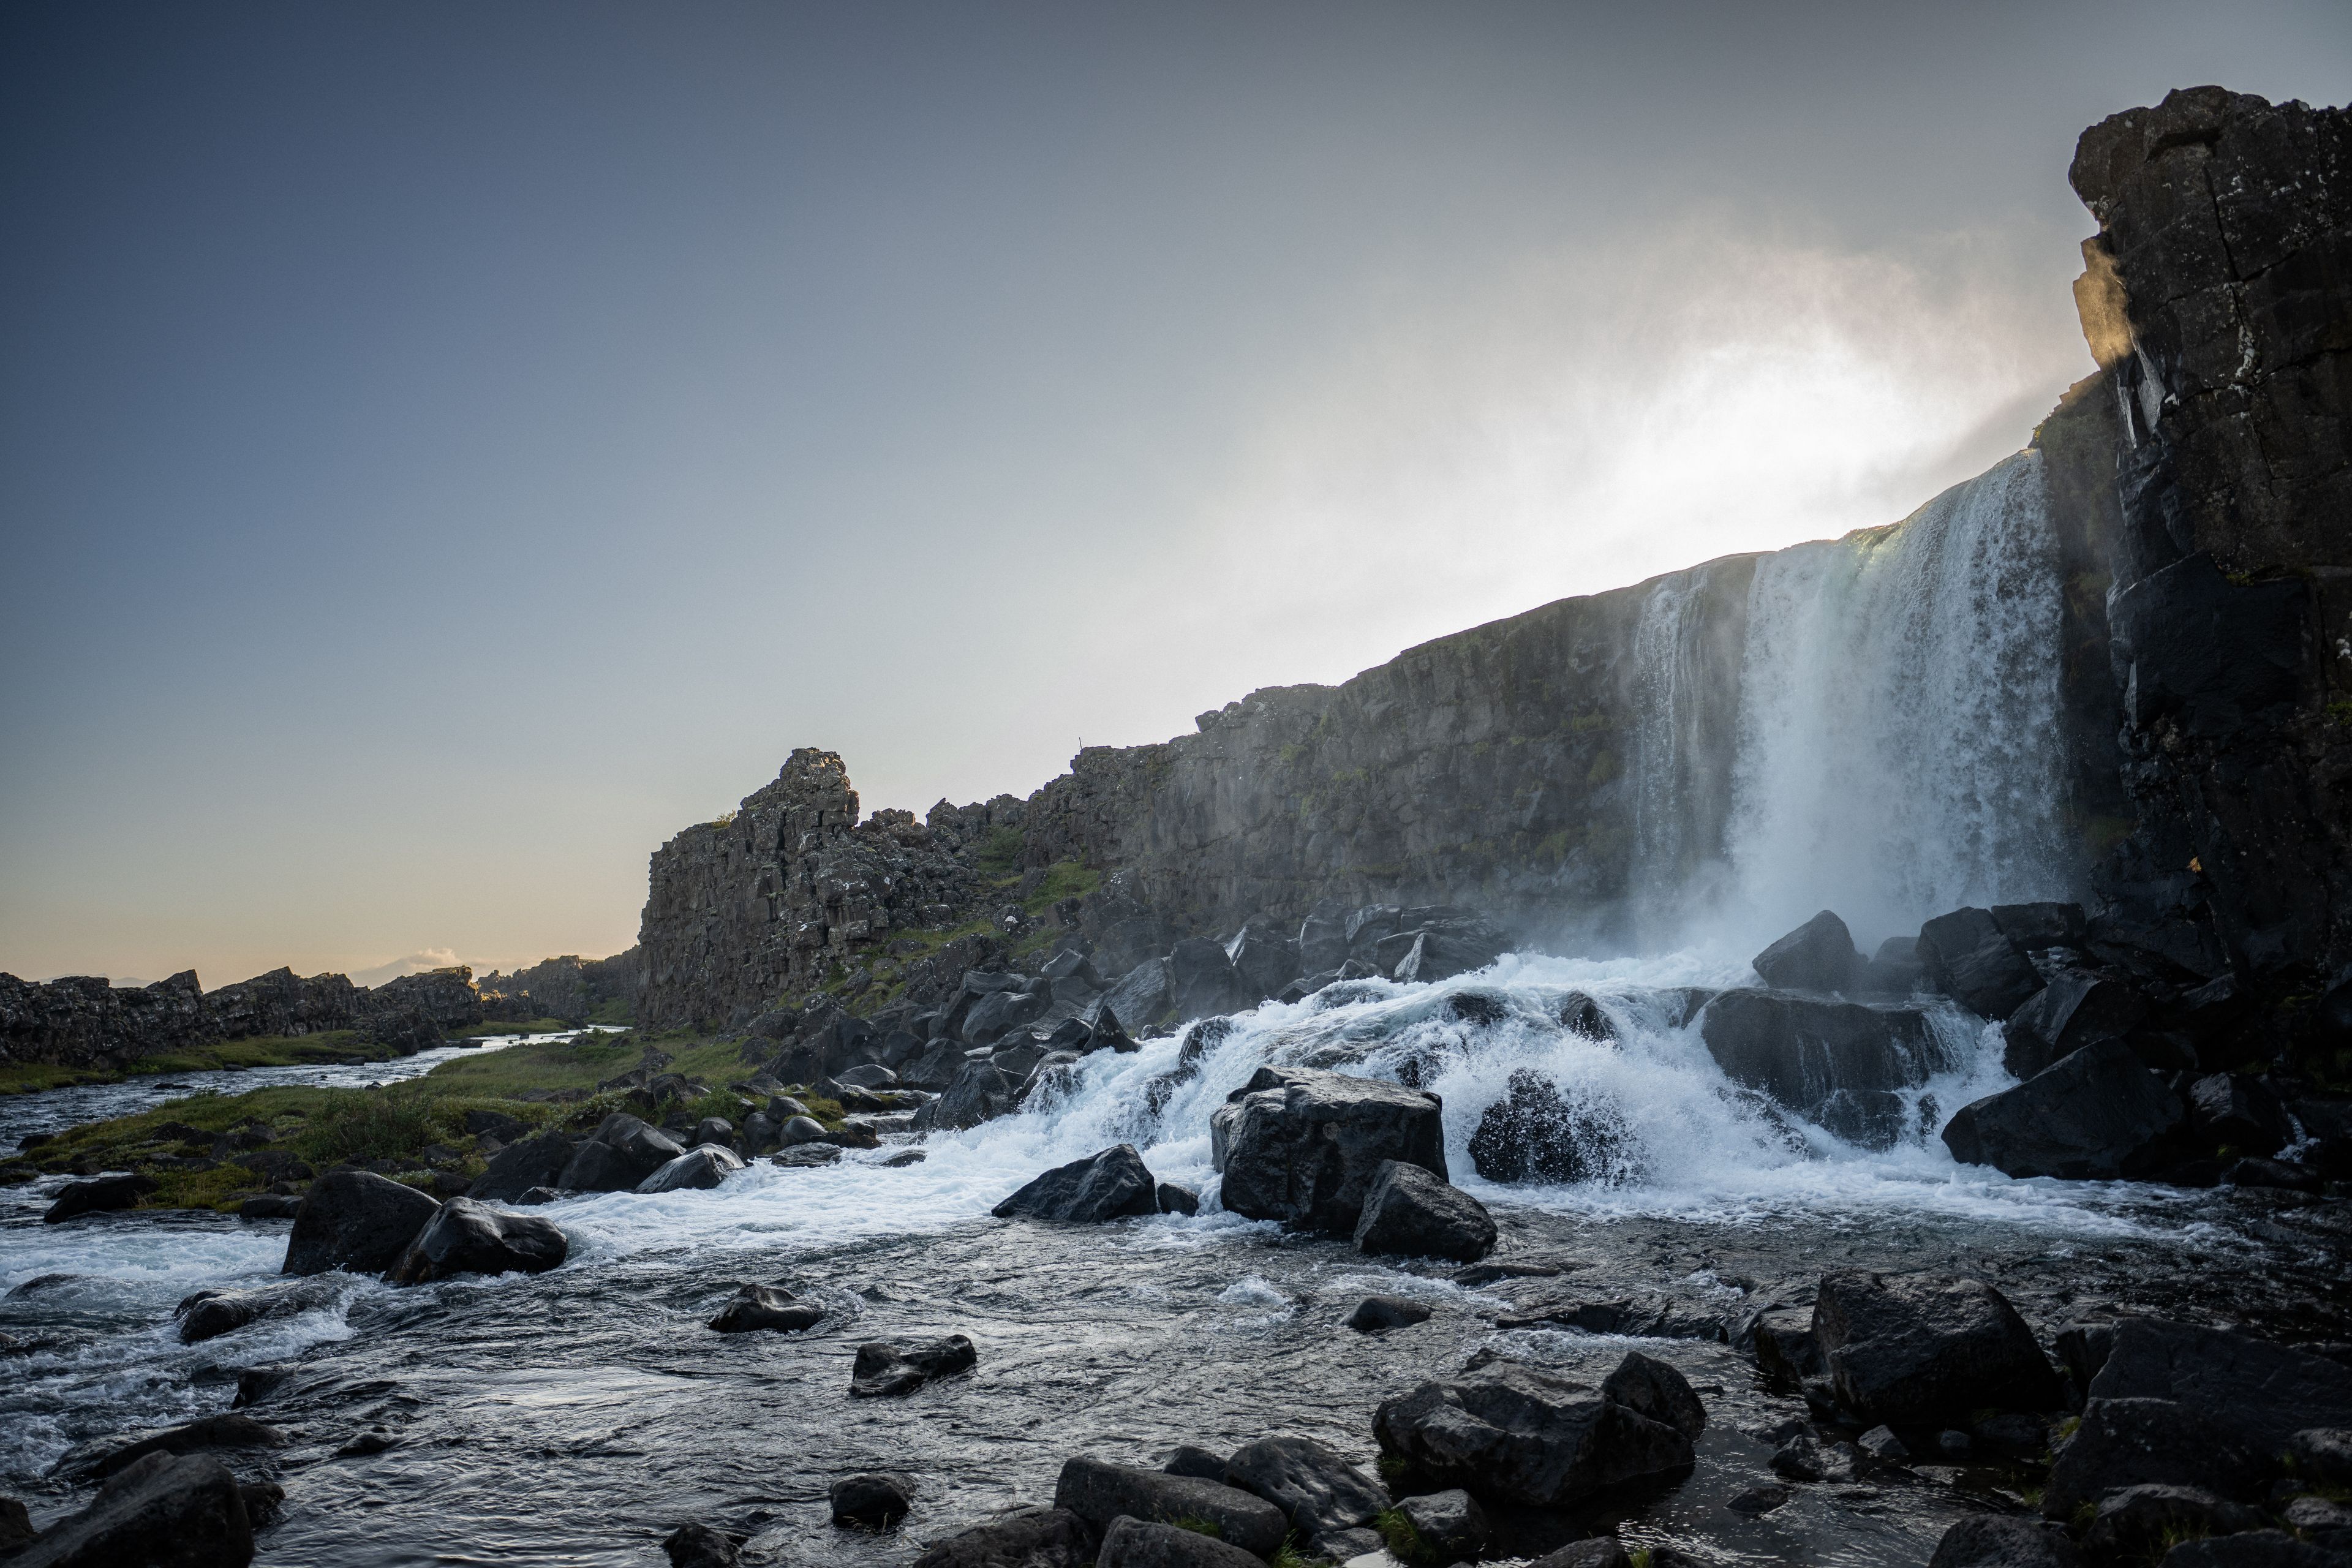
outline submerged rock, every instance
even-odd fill
[[[708,1327],[724,1334],[756,1331],[799,1331],[814,1326],[826,1314],[824,1307],[800,1300],[783,1287],[745,1283],[709,1322]]]
[[[179,1337],[183,1343],[196,1344],[267,1319],[291,1315],[318,1303],[321,1296],[316,1288],[298,1285],[272,1289],[235,1291],[201,1290],[183,1300],[174,1310],[174,1317],[180,1321]]]
[[[7,1557],[12,1568],[124,1568],[132,1564],[171,1564],[174,1568],[244,1568],[254,1553],[253,1525],[244,1491],[234,1474],[216,1458],[157,1452],[113,1475],[84,1510],[58,1522]]]
[[[1098,1224],[1124,1217],[1153,1215],[1160,1211],[1156,1182],[1133,1144],[1122,1143],[1040,1174],[991,1210],[999,1218],[1015,1217],[1066,1223]]]
[[[1419,1165],[1442,1179],[1446,1177],[1441,1102],[1435,1095],[1391,1083],[1314,1069],[1261,1068],[1231,1101],[1236,1110],[1224,1125],[1223,1205],[1233,1213],[1349,1236],[1360,1219],[1364,1198],[1384,1161]]]
[[[153,1457],[197,1455],[221,1449],[276,1448],[286,1445],[285,1433],[246,1415],[231,1413],[205,1417],[175,1426],[121,1440],[104,1439],[75,1447],[56,1463],[54,1472],[73,1479],[113,1476]]]
[[[678,1525],[661,1544],[672,1568],[735,1568],[740,1561],[738,1539],[696,1521]]]
[[[2026,1324],[2000,1291],[1977,1280],[1927,1275],[1883,1275],[1853,1270],[1822,1278],[1811,1326],[1840,1402],[1864,1421],[1918,1426],[1964,1419],[1981,1409],[2038,1411],[2061,1404],[2060,1383]]]
[[[1346,1326],[1360,1332],[1373,1332],[1411,1326],[1427,1321],[1433,1314],[1433,1309],[1425,1304],[1397,1296],[1375,1295],[1362,1300],[1346,1321]]]
[[[442,1205],[429,1195],[370,1172],[343,1169],[330,1171],[313,1183],[294,1219],[282,1272],[304,1277],[339,1268],[359,1273],[381,1273],[393,1267]]]
[[[1360,1250],[1369,1254],[1444,1258],[1461,1262],[1474,1262],[1493,1249],[1498,1233],[1484,1205],[1420,1165],[1391,1160],[1381,1162],[1365,1195],[1353,1238]]]
[[[1221,1482],[1119,1465],[1082,1456],[1070,1458],[1062,1468],[1055,1488],[1055,1504],[1103,1529],[1122,1515],[1150,1522],[1200,1521],[1215,1527],[1219,1540],[1261,1558],[1269,1554],[1282,1542],[1288,1526],[1282,1510],[1255,1495]]]
[[[908,1394],[929,1381],[968,1371],[976,1364],[976,1351],[971,1341],[963,1335],[950,1335],[933,1341],[913,1342],[869,1342],[857,1347],[850,1390],[852,1397],[878,1397]]]
[[[568,1241],[560,1226],[546,1219],[512,1214],[462,1197],[454,1197],[441,1206],[386,1274],[392,1284],[415,1285],[466,1274],[540,1273],[558,1268],[568,1256]]]
[[[891,1526],[910,1510],[915,1492],[913,1478],[901,1472],[866,1472],[845,1477],[832,1483],[828,1493],[834,1523],[881,1530]]]

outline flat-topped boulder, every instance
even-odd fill
[[[1271,1554],[1282,1542],[1290,1524],[1281,1510],[1259,1496],[1222,1482],[1128,1466],[1082,1456],[1066,1460],[1057,1479],[1054,1503],[1103,1530],[1121,1515],[1160,1524],[1195,1521],[1213,1526],[1220,1540],[1260,1558]]]
[[[1391,1082],[1306,1068],[1261,1068],[1232,1099],[1222,1130],[1224,1207],[1236,1214],[1349,1236],[1361,1217],[1363,1202],[1384,1161],[1415,1164],[1443,1179],[1446,1177],[1441,1102],[1435,1095]]]
[[[1693,1443],[1684,1431],[1574,1382],[1513,1363],[1489,1365],[1474,1377],[1427,1382],[1405,1394],[1383,1401],[1375,1414],[1374,1433],[1384,1454],[1411,1467],[1417,1481],[1462,1489],[1488,1502],[1557,1510],[1615,1487],[1671,1477],[1694,1463]]]
[[[1979,1280],[1922,1274],[1892,1275],[1846,1270],[1822,1279],[1812,1317],[1812,1332],[1841,1404],[1866,1424],[1964,1426],[1972,1411],[2046,1411],[2063,1403],[2060,1381],[2022,1320],[2000,1292]]]
[[[2179,1095],[2119,1040],[2105,1040],[2071,1054],[2023,1083],[1960,1108],[1941,1134],[1955,1158],[1964,1163],[1990,1165],[2015,1177],[2047,1176],[2083,1180],[2107,1180],[2150,1175],[2172,1161],[2188,1123],[2188,1112]]]

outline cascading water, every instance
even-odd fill
[[[1926,918],[1960,905],[2065,897],[2070,869],[2058,821],[2063,772],[2059,731],[2061,599],[2056,547],[2041,454],[2029,449],[1937,497],[1899,525],[1783,551],[1759,562],[1751,591],[1728,851],[1754,931],[1774,935],[1823,908],[1836,909],[1860,936],[1909,933]]]

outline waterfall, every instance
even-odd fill
[[[1823,908],[1835,909],[1865,941],[1914,931],[1924,918],[1963,904],[2063,897],[2071,879],[2059,816],[2063,782],[2058,555],[2041,455],[2029,449],[1936,498],[1900,524],[1783,551],[1760,562],[1751,587],[1727,846],[1743,905],[1759,931],[1774,935]]]

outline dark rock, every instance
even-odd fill
[[[1485,1510],[1466,1490],[1454,1489],[1408,1497],[1398,1506],[1433,1561],[1443,1563],[1475,1561],[1484,1550],[1490,1531]]]
[[[431,1196],[373,1173],[339,1168],[314,1181],[296,1215],[282,1272],[304,1277],[339,1268],[359,1273],[381,1273],[394,1266],[442,1205]]]
[[[1619,1541],[1612,1537],[1596,1537],[1566,1544],[1535,1561],[1530,1568],[1632,1568],[1632,1560]],[[1650,1562],[1654,1565],[1654,1552]]]
[[[1346,1326],[1361,1332],[1373,1332],[1411,1326],[1428,1320],[1433,1314],[1433,1309],[1423,1303],[1394,1296],[1376,1295],[1362,1300],[1346,1321]]]
[[[1303,920],[1297,940],[1299,961],[1302,970],[1311,974],[1336,969],[1348,959],[1348,929],[1350,912],[1338,900],[1328,899],[1318,901]]]
[[[2076,1428],[2055,1450],[2042,1510],[2049,1518],[2066,1521],[2116,1490],[2139,1484],[2196,1486],[2227,1497],[2251,1500],[2265,1489],[2276,1467],[2275,1454],[2255,1447],[2242,1429],[2207,1420],[2207,1412],[2168,1398],[2095,1397],[2087,1402]]]
[[[1255,1556],[1267,1556],[1282,1542],[1288,1525],[1280,1509],[1253,1494],[1223,1483],[1110,1463],[1085,1457],[1067,1459],[1057,1479],[1055,1504],[1105,1530],[1120,1515],[1152,1522],[1196,1521],[1215,1527],[1218,1539]]]
[[[1085,1049],[1088,1052],[1104,1049],[1124,1054],[1131,1054],[1139,1048],[1129,1035],[1110,1004],[1106,1001],[1094,1010]]]
[[[624,1111],[606,1117],[588,1142],[581,1145],[553,1184],[561,1189],[583,1192],[633,1192],[646,1178],[686,1151],[667,1133]]]
[[[466,1197],[510,1205],[534,1187],[562,1187],[562,1174],[579,1148],[579,1141],[558,1133],[542,1133],[508,1145],[489,1157],[489,1164],[466,1190]]]
[[[2331,1426],[2314,1426],[2296,1431],[2290,1438],[2285,1452],[2294,1464],[2295,1474],[2326,1485],[2341,1487],[2352,1482],[2352,1428]]]
[[[735,1127],[726,1119],[713,1116],[705,1118],[695,1126],[689,1146],[709,1145],[732,1149],[737,1141]],[[868,1070],[884,1071],[887,1069],[874,1068]]]
[[[1370,1254],[1444,1258],[1463,1262],[1475,1261],[1492,1249],[1499,1233],[1481,1203],[1420,1165],[1390,1160],[1381,1163],[1365,1194],[1354,1238],[1360,1249]]]
[[[680,1524],[661,1544],[673,1568],[735,1568],[740,1560],[737,1540],[698,1521]]]
[[[1093,1527],[1076,1515],[1062,1508],[1024,1507],[1011,1510],[991,1521],[934,1543],[916,1559],[912,1568],[1092,1568],[1097,1561],[1098,1535]]]
[[[528,1189],[515,1201],[519,1206],[540,1206],[561,1200],[566,1194],[555,1189],[541,1186]]]
[[[1488,1260],[1454,1270],[1451,1276],[1452,1280],[1466,1289],[1476,1289],[1507,1279],[1556,1278],[1567,1271],[1555,1264],[1536,1262]]]
[[[1234,938],[1225,949],[1234,971],[1244,989],[1260,999],[1275,996],[1302,973],[1298,940],[1279,934],[1267,925],[1253,922]]]
[[[32,1539],[37,1534],[30,1523],[28,1511],[21,1501],[13,1498],[0,1497],[0,1552],[5,1552]]]
[[[263,1320],[292,1314],[316,1303],[319,1299],[316,1289],[294,1285],[272,1289],[229,1291],[202,1290],[184,1298],[174,1310],[174,1317],[180,1321],[179,1337],[183,1343],[195,1343],[213,1339]]]
[[[2170,1545],[2185,1538],[2234,1533],[2260,1528],[2265,1521],[2260,1510],[2232,1503],[2195,1487],[2150,1484],[2123,1488],[2101,1499],[2082,1542],[2086,1550],[2100,1556],[2147,1559],[2158,1556]]]
[[[2279,1096],[2258,1079],[2240,1075],[2215,1073],[2197,1079],[2187,1095],[2191,1128],[2208,1146],[2227,1147],[2240,1156],[2267,1157],[2279,1152],[2294,1136],[2294,1122]]]
[[[113,1476],[83,1510],[61,1521],[9,1556],[10,1568],[128,1568],[134,1564],[168,1564],[172,1568],[243,1568],[254,1555],[253,1527],[242,1489],[233,1473],[216,1459],[205,1457],[181,1457],[159,1452]]]
[[[1194,1530],[1129,1517],[1118,1517],[1105,1530],[1096,1568],[1262,1568],[1260,1558],[1223,1541]]]
[[[1635,1352],[1629,1352],[1601,1386],[1601,1396],[1661,1424],[1673,1426],[1695,1444],[1706,1427],[1707,1418],[1703,1404],[1684,1375],[1672,1365]]]
[[[901,1472],[867,1472],[845,1477],[834,1482],[829,1491],[834,1523],[878,1530],[891,1526],[910,1510],[915,1493],[914,1479]]]
[[[919,1149],[910,1149],[898,1152],[877,1163],[887,1168],[904,1168],[923,1163],[927,1157],[926,1152]]]
[[[863,1063],[847,1068],[836,1075],[837,1081],[847,1086],[867,1089],[895,1088],[898,1084],[898,1075],[889,1068],[877,1063]]]
[[[908,1343],[868,1342],[859,1345],[853,1369],[851,1394],[853,1397],[891,1396],[910,1394],[929,1381],[970,1371],[976,1363],[976,1351],[968,1337],[951,1334],[938,1340]]]
[[[1855,1447],[1871,1458],[1885,1465],[1901,1465],[1912,1458],[1910,1450],[1888,1426],[1881,1425],[1863,1433],[1855,1440]]]
[[[2028,957],[2001,930],[1990,910],[1969,907],[1928,921],[1919,932],[1915,952],[1931,983],[1971,1011],[1990,1019],[2005,1020],[2042,987],[2042,981]]]
[[[1930,1560],[1929,1568],[2081,1568],[2082,1557],[2071,1541],[2060,1531],[2027,1519],[1982,1513],[1963,1518],[1947,1529]]]
[[[2180,1098],[2119,1041],[2106,1041],[2071,1054],[2026,1082],[1961,1108],[1941,1134],[1955,1158],[1965,1163],[1991,1165],[2012,1176],[2054,1176],[2070,1179],[2113,1179],[2149,1174],[2167,1163],[2188,1121]]]
[[[642,1194],[656,1194],[687,1189],[716,1189],[728,1175],[745,1168],[743,1161],[726,1146],[713,1142],[701,1142],[662,1165],[640,1183],[635,1190]]]
[[[2291,1499],[2280,1511],[2280,1518],[2287,1527],[2310,1540],[2341,1552],[2352,1548],[2352,1507],[2333,1499],[2310,1494]]]
[[[1193,1445],[1180,1445],[1161,1469],[1167,1474],[1207,1479],[1223,1484],[1226,1459],[1222,1456]]]
[[[1827,1367],[1812,1331],[1812,1312],[1808,1309],[1782,1308],[1764,1311],[1755,1319],[1752,1328],[1753,1343],[1759,1367],[1776,1388],[1793,1394],[1809,1379],[1827,1375]]]
[[[1245,1009],[1259,1000],[1236,973],[1222,944],[1205,938],[1191,938],[1178,942],[1169,954],[1169,974],[1176,1016],[1180,1021],[1235,1013]]]
[[[1794,1494],[1789,1488],[1780,1486],[1760,1486],[1748,1489],[1730,1499],[1725,1506],[1733,1512],[1753,1517],[1769,1512],[1785,1504]]]
[[[205,1417],[189,1423],[121,1441],[105,1440],[76,1447],[58,1461],[55,1471],[72,1479],[115,1476],[143,1460],[158,1456],[186,1456],[225,1449],[274,1448],[284,1446],[288,1438],[280,1430],[244,1415],[232,1413]]]
[[[432,1216],[386,1275],[392,1284],[415,1285],[466,1274],[540,1273],[560,1267],[568,1254],[568,1242],[560,1227],[546,1219],[510,1214],[467,1198],[453,1196]]]
[[[1383,1453],[1412,1465],[1417,1475],[1437,1485],[1459,1486],[1487,1501],[1556,1509],[1610,1488],[1670,1476],[1691,1467],[1693,1446],[1683,1433],[1564,1380],[1510,1363],[1496,1363],[1475,1380],[1428,1383],[1379,1405],[1373,1428]]]
[[[1537,1182],[1571,1184],[1607,1177],[1623,1163],[1626,1136],[1622,1121],[1605,1108],[1583,1104],[1571,1107],[1553,1083],[1530,1069],[1518,1068],[1509,1074],[1506,1097],[1490,1105],[1481,1117],[1469,1146],[1474,1166],[1486,1179],[1500,1183]]]
[[[243,1200],[239,1206],[239,1217],[250,1221],[290,1219],[299,1212],[301,1199],[291,1195],[263,1194]]]
[[[1041,1174],[995,1206],[991,1213],[1001,1218],[1022,1218],[1078,1224],[1099,1224],[1124,1217],[1159,1213],[1157,1184],[1133,1144],[1122,1143]]]
[[[1731,991],[1708,1003],[1701,1018],[1701,1039],[1727,1077],[1853,1143],[1871,1148],[1891,1147],[1905,1126],[1905,1106],[1895,1091],[1923,1084],[1945,1065],[1923,1014],[1914,1009],[1881,1007],[1755,991]]]
[[[1110,1010],[1127,1027],[1148,1032],[1167,1021],[1175,1005],[1170,963],[1166,958],[1153,957],[1139,962],[1108,990],[1097,1012]]]
[[[1844,921],[1826,909],[1756,955],[1751,965],[1769,987],[1806,991],[1839,992],[1852,985],[1862,963]]]
[[[2242,1187],[2254,1187],[2316,1194],[2323,1190],[2324,1180],[2318,1172],[2305,1166],[2271,1159],[2247,1158],[2233,1161],[2221,1173],[2220,1184]]]
[[[917,1112],[915,1124],[918,1130],[959,1130],[972,1127],[1013,1110],[1019,1088],[989,1060],[967,1060],[940,1096]]]
[[[2277,1530],[2263,1530],[2238,1534],[2184,1542],[2171,1547],[2161,1559],[2159,1568],[2344,1568],[2346,1552],[2297,1540]]]
[[[2042,1411],[2060,1403],[2059,1381],[2021,1318],[1998,1290],[1978,1280],[1924,1275],[1880,1275],[1858,1271],[1830,1274],[1821,1283],[1811,1326],[1840,1401],[1864,1420],[1912,1426],[1949,1420],[1979,1409]]]
[[[707,1327],[725,1334],[757,1331],[800,1331],[814,1326],[824,1317],[824,1309],[814,1303],[803,1301],[783,1287],[750,1283],[742,1286],[709,1321]]]
[[[1189,1215],[1198,1215],[1201,1200],[1196,1191],[1185,1185],[1163,1181],[1157,1184],[1155,1196],[1158,1213]]]
[[[828,1134],[822,1122],[806,1114],[796,1114],[788,1118],[780,1127],[778,1141],[782,1147],[789,1149],[810,1143],[826,1142]]]
[[[134,1208],[141,1197],[158,1189],[155,1180],[139,1173],[70,1183],[62,1189],[42,1217],[45,1223],[60,1223],[88,1213],[121,1211]]]
[[[1310,1069],[1261,1068],[1234,1099],[1238,1110],[1226,1126],[1223,1205],[1233,1213],[1349,1236],[1360,1218],[1364,1198],[1382,1163],[1391,1160],[1421,1166],[1442,1178],[1446,1175],[1441,1103],[1436,1096],[1391,1083]]]
[[[965,1016],[961,1037],[970,1046],[991,1045],[1043,1016],[1051,1005],[1050,994],[1006,990],[991,993],[975,1003]]]
[[[1262,1438],[1241,1448],[1229,1459],[1222,1480],[1276,1506],[1303,1542],[1311,1542],[1330,1532],[1368,1525],[1389,1504],[1386,1491],[1378,1482],[1322,1443],[1300,1436]]]
[[[2118,980],[2091,971],[2065,970],[2025,1003],[2006,1023],[2004,1065],[2014,1077],[2027,1080],[2072,1052],[2099,1042],[2126,1037],[2145,1021],[2148,1010],[2139,993]]]
[[[1791,1436],[1777,1448],[1769,1462],[1769,1468],[1783,1478],[1804,1482],[1818,1482],[1833,1475],[1840,1467],[1811,1430],[1801,1430]]]
[[[1906,997],[1919,989],[1926,978],[1925,965],[1918,956],[1916,937],[1900,935],[1884,940],[1856,982],[1859,990]]]
[[[1615,1024],[1593,998],[1580,992],[1571,992],[1563,1001],[1559,1016],[1559,1023],[1570,1032],[1589,1040],[1602,1043],[1615,1043],[1619,1037]]]
[[[1333,1532],[1316,1542],[1313,1551],[1323,1560],[1335,1564],[1346,1564],[1359,1557],[1384,1552],[1385,1541],[1377,1530],[1369,1527]]]

